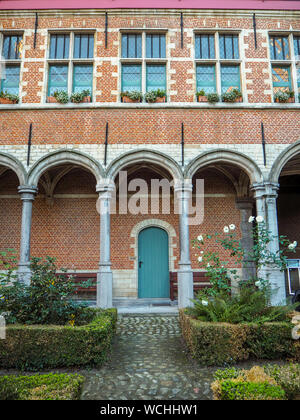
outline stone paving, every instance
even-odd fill
[[[159,400],[163,399],[174,400],[199,399],[203,400],[212,398],[210,385],[215,368],[201,368],[189,358],[181,337],[178,316],[171,315],[155,316],[130,315],[132,316],[119,316],[119,320],[111,358],[101,369],[81,372],[86,376],[86,382],[83,390],[82,399],[109,400],[132,400],[136,399],[143,400],[148,399]]]

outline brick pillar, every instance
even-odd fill
[[[18,277],[19,281],[26,284],[30,284],[31,275],[30,262],[30,249],[31,235],[32,213],[32,207],[35,196],[37,192],[37,188],[30,186],[20,186],[18,189],[22,202],[22,218],[21,231],[20,254],[20,258],[18,266]]]
[[[179,206],[178,206],[180,217],[180,256],[178,278],[178,304],[179,308],[185,308],[193,305],[191,301],[194,297],[193,290],[193,273],[191,268],[190,253],[189,218],[189,208],[192,192],[192,183],[180,183],[174,186],[174,190]]]
[[[99,199],[100,203],[99,207],[100,215],[100,255],[99,270],[97,276],[97,306],[104,309],[112,307],[112,292],[113,276],[111,268],[111,264],[110,249],[111,245],[110,230],[110,211],[113,187],[108,184],[97,184],[97,191],[99,194]]]

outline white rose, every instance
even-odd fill
[[[236,226],[234,224],[230,224],[229,227],[230,230],[235,230]]]
[[[207,265],[208,269],[210,266],[209,262]]]
[[[202,302],[201,302],[203,306],[208,306],[208,301],[202,300]]]
[[[261,285],[261,283],[262,282],[259,281],[255,282],[255,286],[258,287],[262,286]]]
[[[255,220],[255,217],[254,216],[250,216],[248,222],[251,223]]]
[[[257,216],[256,219],[257,222],[260,223],[264,221],[264,218],[261,216]]]
[[[223,230],[225,234],[226,233],[229,233],[229,227],[227,226],[225,226]]]
[[[294,250],[296,247],[293,243],[289,245],[288,248],[290,250]]]
[[[298,244],[297,241],[294,241],[293,244],[295,248],[296,248]]]
[[[203,259],[200,255],[198,258],[198,262],[202,262]]]
[[[203,237],[204,236],[200,235],[197,237],[198,241],[202,242],[203,241]]]

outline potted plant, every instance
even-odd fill
[[[207,97],[204,90],[203,89],[201,90],[196,92],[197,100],[199,102],[207,102],[207,100],[208,102]]]
[[[19,97],[18,95],[10,94],[11,93],[1,91],[0,94],[0,104],[15,104],[19,102]]]
[[[209,93],[207,96],[207,101],[210,103],[214,103],[219,102],[220,98],[218,94],[216,93]]]
[[[142,92],[138,91],[130,91],[132,92],[127,91],[125,92],[121,92],[121,96],[122,102],[127,103],[134,103],[141,102],[143,97],[143,96]]]
[[[81,102],[87,103],[91,102],[90,90],[84,90],[81,92],[76,92],[72,93],[71,97],[70,98],[71,102],[76,103],[83,103]]]
[[[222,101],[225,102],[232,102],[230,103],[237,102],[241,102],[243,101],[242,94],[239,89],[233,89],[230,91],[222,94]]]
[[[67,92],[62,90],[63,91],[55,91],[53,94],[53,96],[48,96],[47,98],[47,102],[50,103],[59,103],[64,104],[68,103],[69,99]]]
[[[166,100],[166,92],[162,90],[158,89],[159,90],[154,90],[150,91],[145,94],[145,101],[149,103],[158,103],[165,102]]]

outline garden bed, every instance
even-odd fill
[[[19,324],[8,325],[6,329],[6,340],[0,340],[0,367],[9,368],[14,368],[26,370],[38,370],[45,368],[96,365],[101,365],[106,359],[110,351],[112,339],[115,331],[117,316],[117,312],[114,308],[107,310],[93,310],[91,319],[88,324],[73,326],[47,325],[17,325]]]
[[[84,379],[82,376],[75,374],[55,374],[51,373],[46,375],[40,375],[20,376],[14,375],[0,376],[0,400],[77,400],[80,398],[81,390]]]
[[[300,343],[292,339],[291,331],[294,326],[289,322],[279,322],[267,323],[259,325],[249,323],[235,324],[208,322],[199,321],[190,316],[182,309],[179,316],[182,333],[192,356],[203,366],[220,366],[229,365],[250,359],[276,360],[290,360],[300,361]]]

